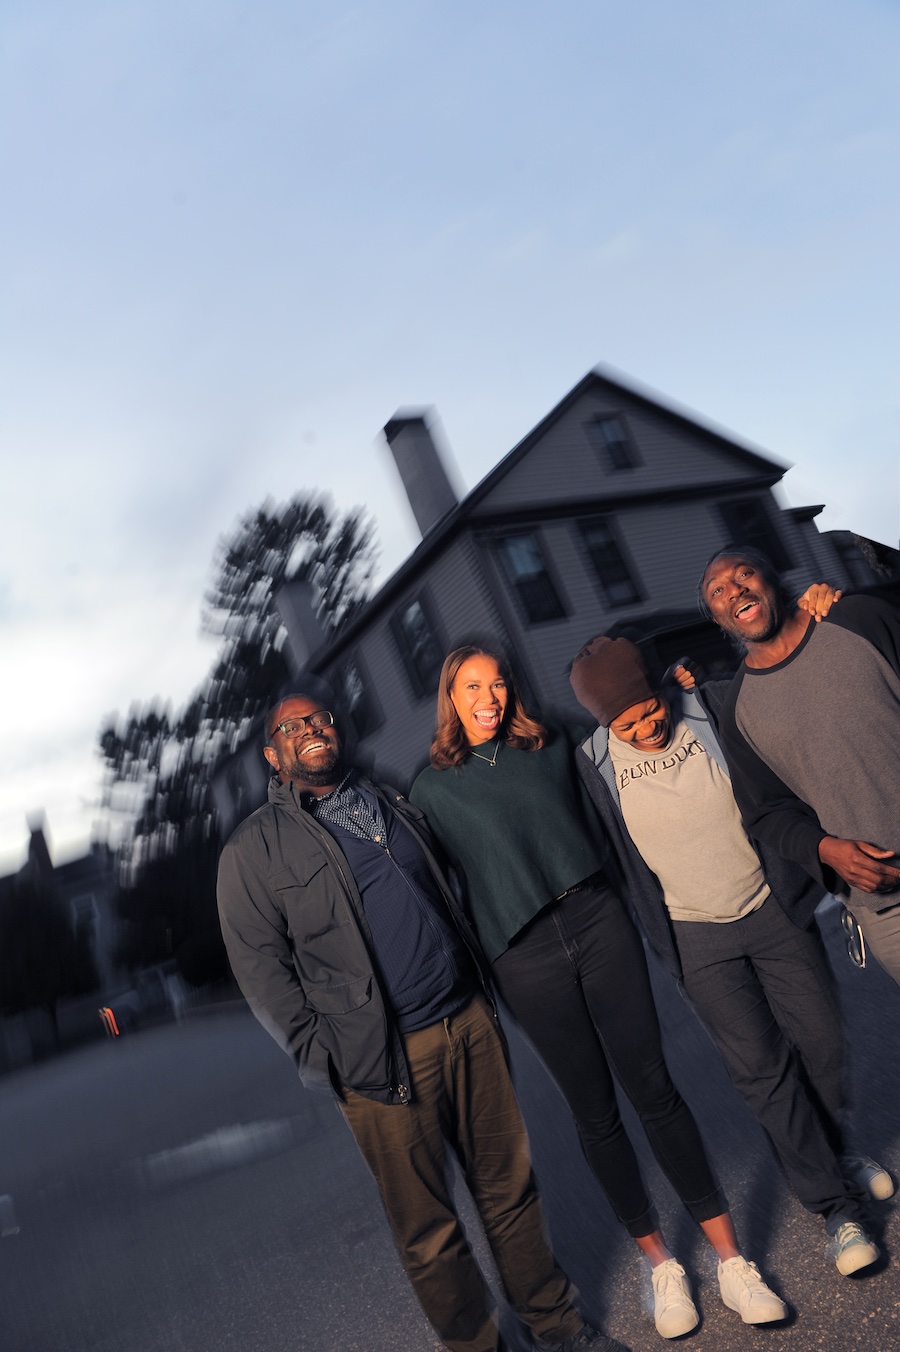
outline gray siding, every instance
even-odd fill
[[[731,482],[749,475],[743,458],[730,452],[700,428],[693,429],[662,412],[654,413],[623,396],[614,402],[597,390],[588,391],[548,429],[540,440],[476,506],[475,515],[571,498],[575,494],[620,496],[635,493],[655,493],[666,487],[681,487],[713,481]],[[639,453],[641,463],[626,469],[611,469],[592,444],[585,425],[599,414],[618,414],[623,418]]]

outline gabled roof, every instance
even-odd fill
[[[654,412],[663,414],[692,432],[699,431],[724,451],[761,475],[772,476],[773,482],[783,476],[788,467],[736,441],[722,430],[703,422],[674,404],[663,403],[636,385],[627,384],[610,373],[607,368],[597,367],[588,373],[485,477],[460,503],[457,511],[469,511],[511,471],[546,434],[549,429],[580,399],[594,387],[618,394]]]
[[[676,405],[663,402],[638,386],[623,381],[607,368],[597,367],[586,374],[540,422],[450,511],[437,523],[409,556],[366,603],[355,618],[312,655],[307,665],[313,671],[321,671],[344,648],[350,645],[376,614],[392,601],[432,556],[440,551],[468,522],[478,504],[517,466],[565,413],[591,389],[598,388],[640,405],[675,422],[694,434],[699,432],[718,449],[735,459],[747,470],[753,471],[760,486],[770,486],[781,479],[789,467],[739,442],[719,428],[701,421]],[[665,497],[678,497],[678,489],[666,491]],[[696,484],[684,492],[697,493],[701,488]],[[638,498],[645,499],[649,496],[642,492]],[[745,482],[741,486],[751,487],[753,483]],[[391,419],[385,430],[394,426]],[[479,527],[488,523],[479,519]],[[617,506],[624,501],[617,497]]]

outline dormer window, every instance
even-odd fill
[[[589,440],[600,458],[604,468],[615,471],[632,468],[640,463],[636,448],[622,419],[617,415],[598,415],[585,424]]]

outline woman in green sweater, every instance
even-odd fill
[[[667,1247],[616,1103],[613,1076],[632,1102],[663,1171],[719,1256],[718,1275],[722,1300],[749,1324],[784,1319],[786,1308],[741,1254],[725,1199],[712,1172],[694,1119],[668,1074],[641,939],[606,874],[609,844],[574,772],[573,749],[562,730],[544,726],[525,712],[512,672],[498,655],[468,645],[449,654],[442,668],[430,765],[415,780],[410,798],[420,807],[464,885],[469,909],[501,996],[556,1079],[573,1112],[587,1159],[616,1213],[652,1266],[656,1327],[663,1337],[678,1337],[695,1327],[699,1319],[684,1270]]]

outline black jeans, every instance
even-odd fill
[[[613,1075],[635,1107],[660,1165],[695,1221],[707,1220],[724,1212],[728,1205],[710,1167],[694,1118],[672,1081],[663,1057],[659,1026],[641,941],[619,897],[609,886],[591,884],[545,908],[492,964],[499,992],[561,1088],[574,1116],[588,1162],[627,1231],[638,1239],[659,1227],[656,1212],[647,1194],[635,1152],[626,1133],[615,1098]]]
[[[823,1215],[830,1231],[843,1219],[864,1221],[865,1211],[858,1193],[842,1179],[836,1156],[842,1149],[840,1118],[843,1101],[843,1034],[834,983],[817,926],[802,931],[789,920],[772,896],[757,911],[728,923],[675,922],[673,927],[683,971],[683,988],[717,1045],[733,1081],[771,1140],[793,1192],[810,1211]]]

